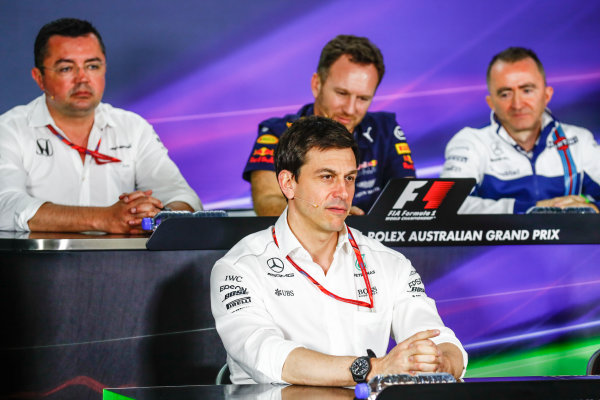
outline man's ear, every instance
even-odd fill
[[[322,83],[319,74],[315,72],[312,76],[311,81],[311,90],[314,97],[315,99],[318,96],[321,90]]]
[[[487,95],[486,98],[485,97],[487,103],[491,110],[495,112],[493,103],[491,99],[491,95]]]
[[[289,200],[293,199],[295,192],[296,182],[293,175],[290,171],[286,170],[281,170],[277,178],[280,188],[285,197]]]
[[[554,92],[553,87],[547,86],[544,89],[545,104],[546,108],[548,104],[549,103],[552,97]]]
[[[33,69],[32,67],[31,74],[34,81],[35,81],[42,91],[46,91],[45,90],[43,82],[43,76],[40,70],[36,67],[34,67]]]

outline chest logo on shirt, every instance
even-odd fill
[[[494,141],[491,146],[493,154],[497,156],[499,156],[503,154],[503,151],[499,143],[495,141]]]
[[[371,136],[370,133],[372,129],[372,128],[370,125],[366,131],[362,133],[363,137],[365,137],[370,143],[374,143],[374,141]]]
[[[377,161],[375,158],[374,160],[368,161],[364,161],[358,165],[358,170],[362,172],[374,172],[377,165]]]
[[[53,149],[52,144],[49,139],[39,138],[38,140],[37,138],[37,143],[36,154],[45,156],[49,156],[48,157],[53,155]]]
[[[267,265],[273,272],[277,273],[281,273],[284,269],[284,264],[282,260],[278,258],[271,258],[267,260]]]
[[[371,180],[360,181],[356,182],[355,186],[361,189],[368,189],[372,188],[375,184],[376,183],[376,179],[369,179]]]
[[[368,295],[368,291],[365,287],[365,289],[357,289],[358,297],[367,297]],[[372,286],[371,289],[373,295],[377,294],[378,291],[376,286]]]
[[[113,150],[124,149],[128,149],[132,148],[132,145],[130,144],[126,144],[128,145],[119,145],[112,147],[111,147],[108,149],[115,151]]]
[[[294,296],[294,294],[293,290],[289,290],[275,289],[274,293],[275,293],[276,296],[284,296],[288,297],[290,296]]]
[[[357,277],[363,277],[362,272],[359,265],[358,260],[355,260],[354,264],[355,268],[358,272],[359,273],[354,273],[354,276]],[[365,262],[365,267],[367,270],[367,275],[371,275],[375,274],[375,271],[373,270],[369,270]],[[366,255],[365,254],[361,254],[363,261],[366,257]]]

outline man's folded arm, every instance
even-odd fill
[[[145,197],[129,203],[120,200],[108,207],[89,207],[60,205],[48,202],[41,205],[35,214],[28,222],[30,231],[47,232],[74,232],[97,231],[126,234],[133,233],[143,233],[139,226],[142,216],[131,210],[147,201]],[[152,204],[153,208],[158,206]]]

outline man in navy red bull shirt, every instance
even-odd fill
[[[272,155],[282,133],[295,121],[302,117],[313,115],[325,116],[341,123],[353,134],[359,145],[360,157],[355,196],[350,214],[361,215],[369,209],[388,180],[398,177],[415,178],[415,171],[411,153],[402,130],[396,121],[395,114],[386,112],[367,112],[384,74],[385,68],[380,50],[366,38],[347,35],[339,35],[326,44],[321,53],[317,70],[311,78],[311,88],[315,101],[302,107],[297,113],[266,120],[259,124],[258,135],[243,173],[243,178],[251,183],[254,208],[258,215],[280,215],[287,205],[277,182]]]

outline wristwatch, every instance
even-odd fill
[[[370,348],[367,351],[368,356],[362,356],[355,359],[349,368],[352,375],[353,379],[356,383],[361,383],[366,382],[367,376],[371,370],[370,358],[376,357],[374,353]]]

